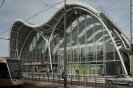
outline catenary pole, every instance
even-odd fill
[[[131,21],[130,19],[131,23],[130,26],[131,40],[131,50],[130,63],[130,70],[132,77],[133,75],[133,0],[130,0],[130,11]]]
[[[66,0],[64,0],[64,71],[67,75],[67,71],[66,70],[67,65],[66,52]],[[67,76],[64,78],[64,88],[67,88]]]

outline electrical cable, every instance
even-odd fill
[[[1,34],[2,34],[10,30],[11,29],[8,29],[0,33]],[[0,39],[5,40],[9,40],[11,39],[4,38],[0,38]]]
[[[42,2],[44,1],[38,0],[39,1],[44,4],[47,5],[45,4],[47,3]],[[48,3],[47,6],[51,6],[52,5],[48,5]],[[60,1],[63,2],[65,1]],[[57,8],[56,7],[56,9],[57,9]]]
[[[9,30],[11,29],[8,29],[2,32],[0,32],[0,34],[2,34],[8,31]],[[5,1],[6,0],[3,0],[1,5],[0,8],[1,8]],[[48,5],[40,0],[37,0],[44,4],[46,4],[46,8]]]
[[[40,2],[46,5],[46,7],[49,6],[48,4],[43,2],[44,1],[38,0]]]
[[[54,7],[63,2],[64,1],[59,2],[54,5],[52,5],[52,6],[47,4],[40,0],[37,0],[46,5],[45,9],[48,5],[50,7],[44,10],[40,11],[34,15],[27,19],[25,20],[27,21],[42,13]],[[2,34],[8,31],[9,29],[6,30],[0,33],[1,34]],[[0,39],[6,40],[10,40],[11,39],[1,38]],[[0,5],[2,6],[5,0],[3,0],[2,4]]]
[[[0,39],[5,40],[9,40],[11,39],[1,38]]]
[[[48,8],[44,10],[40,11],[34,15],[30,17],[27,19],[25,20],[27,21],[31,19],[44,12],[54,7],[63,2],[63,1],[57,3],[56,4],[51,6]]]

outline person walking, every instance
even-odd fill
[[[79,74],[79,70],[77,68],[76,73],[76,80]]]

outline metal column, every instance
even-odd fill
[[[131,15],[130,13],[131,17],[131,23],[130,28],[131,26],[130,30],[131,34],[131,50],[130,63],[130,68],[131,70],[130,71],[133,77],[133,0],[130,0],[130,11]]]
[[[64,0],[64,71],[67,75],[67,70],[66,71],[67,64],[66,51],[66,0]],[[64,78],[64,88],[67,88],[67,76]]]

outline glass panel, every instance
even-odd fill
[[[116,50],[115,51],[114,55],[115,53],[115,60],[120,60],[119,56]]]
[[[18,60],[7,60],[8,65],[10,70],[12,79],[17,79],[22,77],[20,65]]]
[[[122,67],[120,62],[107,62],[106,65],[106,75],[115,75],[122,74]]]
[[[6,63],[0,63],[0,79],[9,79],[10,77],[9,78],[9,73],[7,68]]]
[[[114,48],[113,44],[107,43],[106,44],[106,59],[109,60],[114,60]]]

